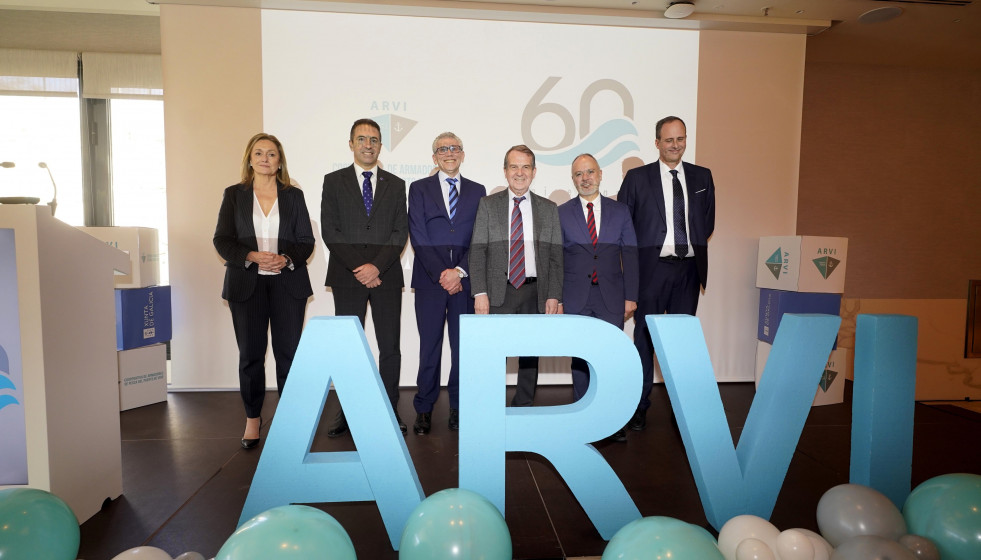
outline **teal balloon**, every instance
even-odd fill
[[[248,520],[224,543],[214,560],[303,560],[315,558],[319,560],[356,560],[356,553],[351,539],[340,523],[323,511],[304,505],[287,505],[268,510]]]
[[[636,520],[626,525],[617,532],[608,544],[602,555],[602,560],[657,560],[667,558],[674,560],[724,560],[724,556],[719,549],[713,536],[703,528],[674,518],[654,516]]]
[[[946,474],[927,480],[911,492],[904,505],[903,510],[909,533],[933,540],[944,560],[981,560],[981,476],[974,474]]]
[[[452,488],[435,493],[424,500],[413,510],[403,530],[399,553],[399,560],[510,560],[512,556],[512,546],[510,534],[504,518],[493,504],[481,495],[471,491],[457,488]]]
[[[49,492],[30,488],[8,488],[0,491],[0,560],[34,559],[59,560],[76,560],[80,542],[79,524],[73,512],[64,501]]]

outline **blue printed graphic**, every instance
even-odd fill
[[[5,390],[16,391],[16,387],[11,379],[7,377],[10,373],[9,359],[5,350],[0,344],[0,391]],[[19,401],[11,395],[7,394],[0,394],[0,410],[9,405],[15,404],[19,404]]]
[[[635,141],[626,139],[624,137],[637,137],[638,131],[630,120],[620,118],[608,121],[597,128],[579,143],[560,153],[544,154],[536,154],[537,161],[546,165],[567,166],[578,155],[584,153],[599,154],[608,149],[603,155],[597,155],[597,161],[601,168],[609,165],[631,151],[639,151],[639,147]]]
[[[0,228],[0,263],[4,263],[0,268],[0,486],[28,484],[27,439],[25,408],[27,404],[23,391],[24,381],[21,348],[20,317],[18,301],[19,294],[18,287],[15,230],[8,228]]]

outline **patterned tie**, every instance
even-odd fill
[[[509,283],[516,289],[520,288],[525,282],[525,267],[523,225],[522,215],[519,206],[520,202],[524,200],[524,196],[520,197],[513,197],[514,205],[512,212],[510,227],[509,277],[508,275]]]
[[[457,208],[458,198],[459,198],[456,186],[458,179],[454,178],[447,178],[446,181],[450,184],[449,195],[449,217],[451,221],[455,218]]]
[[[362,173],[364,180],[362,185],[363,195],[363,199],[366,211],[366,214],[370,216],[373,200],[371,180],[372,172],[366,171]]]
[[[686,226],[686,215],[684,197],[681,183],[679,179],[677,170],[669,170],[672,176],[673,194],[673,214],[674,228],[675,254],[679,257],[687,257],[689,247]]]
[[[593,246],[595,256],[598,238],[593,208],[593,203],[589,202],[587,206],[588,213],[587,218],[587,226]],[[594,269],[591,276],[591,280],[592,284],[598,284],[598,275],[594,262]]]

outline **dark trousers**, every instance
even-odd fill
[[[585,307],[576,314],[598,318],[622,329],[624,324],[623,313],[624,309],[621,307],[618,312],[611,312],[604,303],[599,285],[591,285],[589,290]],[[571,369],[574,395],[574,401],[578,401],[585,393],[589,384],[589,369],[586,361],[573,356]]]
[[[661,260],[655,269],[651,285],[642,287],[635,316],[634,342],[642,362],[643,384],[641,396],[637,410],[646,411],[650,406],[649,396],[653,386],[653,345],[645,317],[654,314],[681,314],[696,315],[700,286],[697,268],[694,257],[682,260]]]
[[[228,301],[239,351],[239,371],[240,391],[248,418],[260,417],[265,393],[265,375],[264,364],[267,345],[267,335],[271,327],[273,353],[275,357],[277,389],[281,396],[299,341],[302,330],[307,299],[298,299],[288,293],[284,279],[279,275],[259,275],[254,292],[250,298],[242,302]]]
[[[431,412],[438,398],[440,389],[441,363],[444,333],[444,324],[447,328],[451,352],[451,365],[447,388],[449,395],[450,409],[459,409],[459,321],[462,314],[472,314],[474,310],[474,301],[465,290],[452,295],[441,289],[424,289],[415,291],[415,312],[420,344],[419,369],[417,375],[417,392],[412,403],[417,413]]]
[[[490,314],[533,314],[538,313],[537,283],[530,283],[526,282],[520,289],[515,289],[511,284],[507,285],[503,304],[498,307],[491,306],[489,310]],[[538,376],[538,357],[518,357],[518,375],[516,391],[510,406],[532,406],[536,391]]]
[[[377,288],[370,289],[363,287],[332,287],[336,316],[357,316],[364,328],[368,304],[370,301],[377,345],[379,352],[378,367],[381,378],[394,410],[399,398],[399,383],[401,362],[400,341],[400,327],[402,288],[381,289]]]

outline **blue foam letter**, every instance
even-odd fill
[[[859,315],[857,319],[855,351],[850,469],[849,482],[868,486],[880,491],[901,508],[910,492],[913,443],[913,426],[918,325],[916,317],[896,315]]]
[[[461,317],[459,487],[480,493],[494,503],[503,514],[505,510],[505,452],[510,451],[536,452],[550,461],[568,485],[603,538],[609,540],[622,526],[640,517],[639,511],[614,471],[590,443],[602,439],[623,426],[632,414],[641,390],[641,365],[634,346],[622,331],[600,319],[570,315],[474,315]],[[506,407],[506,359],[510,356],[569,356],[581,357],[590,364],[590,384],[584,397],[571,405],[519,408]]]
[[[785,314],[782,319],[758,389],[737,446],[734,447],[699,320],[689,315],[647,315],[647,322],[707,519],[718,530],[735,515],[750,514],[769,518],[793,455],[840,324],[840,317],[827,315],[803,315]]]
[[[240,525],[252,517],[271,508],[292,503],[312,503],[362,501],[376,501],[394,549],[398,549],[403,528],[412,511],[425,497],[361,326],[356,317],[315,317],[310,319],[302,335],[296,355],[239,521]],[[332,379],[358,452],[309,452],[328,393]]]

